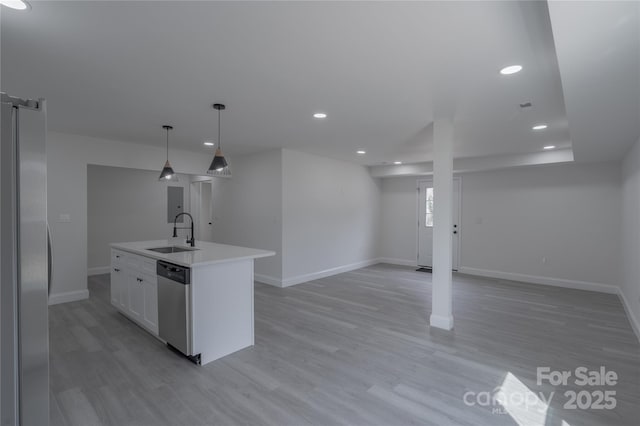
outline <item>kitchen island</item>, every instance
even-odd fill
[[[254,259],[276,255],[275,252],[208,242],[196,241],[195,247],[186,246],[183,240],[171,239],[111,244],[111,303],[122,313],[160,339],[170,327],[176,328],[176,312],[186,312],[185,330],[186,346],[179,350],[200,364],[204,364],[254,344]],[[167,279],[157,277],[162,265],[168,265],[177,271],[186,271],[187,285],[176,284],[175,288],[182,289],[180,297],[176,297],[174,306],[167,306],[167,295],[177,293],[162,293]],[[164,300],[159,313],[159,280],[160,284],[160,299]]]

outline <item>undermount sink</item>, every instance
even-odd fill
[[[146,249],[148,250],[164,254],[194,251],[200,250],[196,248],[191,248],[175,246],[169,246],[165,247],[159,247]]]

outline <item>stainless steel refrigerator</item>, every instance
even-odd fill
[[[47,211],[46,190],[47,176],[45,142],[46,136],[46,106],[44,100],[28,100],[16,98],[1,92],[0,201],[0,370],[0,425],[49,425],[49,357],[48,308],[49,276],[51,259],[47,223]]]

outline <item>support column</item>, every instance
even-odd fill
[[[451,119],[435,119],[434,124],[434,140],[433,177],[434,199],[433,244],[432,302],[432,313],[430,319],[430,326],[446,330],[453,330],[452,297],[452,224],[453,196],[453,125]]]

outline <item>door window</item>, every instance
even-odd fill
[[[433,215],[434,211],[433,208],[434,204],[433,199],[433,188],[426,188],[426,206],[425,211],[426,213],[425,222],[424,222],[426,227],[433,227]]]

